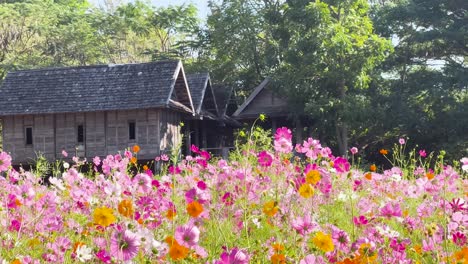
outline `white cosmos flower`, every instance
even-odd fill
[[[92,249],[87,247],[86,245],[81,245],[83,246],[79,246],[76,250],[76,258],[81,262],[86,262],[92,259],[93,257],[92,253]]]

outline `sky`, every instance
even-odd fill
[[[205,19],[207,17],[208,11],[208,0],[150,0],[149,2],[155,6],[160,7],[165,7],[171,5],[176,5],[187,4],[194,3],[198,10],[199,16],[201,19]],[[106,0],[88,0],[92,3],[96,5],[102,4]],[[132,0],[120,0],[120,2],[132,2]]]

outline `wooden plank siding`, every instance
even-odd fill
[[[41,152],[50,160],[63,159],[62,150],[68,151],[70,158],[77,154],[76,148],[78,144],[78,125],[84,125],[84,134],[83,155],[89,160],[96,156],[104,157],[109,154],[115,154],[131,147],[136,144],[140,146],[141,150],[138,154],[138,159],[153,159],[162,152],[170,153],[172,147],[180,144],[182,140],[180,132],[181,113],[168,109],[139,109],[139,110],[74,113],[26,115],[3,116],[3,149],[11,154],[14,164],[20,164],[31,163],[36,157],[36,153]],[[33,145],[26,145],[25,127],[33,127]],[[129,140],[129,121],[136,123],[136,140]]]
[[[259,114],[262,113],[266,114],[268,116],[287,115],[288,111],[288,106],[287,101],[281,98],[274,94],[271,90],[267,89],[263,89],[255,98],[253,103],[249,104],[244,110],[240,116],[253,117],[258,117]]]

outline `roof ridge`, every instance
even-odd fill
[[[30,73],[39,72],[49,71],[62,70],[85,69],[111,68],[138,65],[143,65],[160,64],[172,62],[179,62],[180,60],[175,59],[173,60],[165,60],[149,62],[135,63],[113,64],[112,63],[106,64],[85,65],[75,66],[54,67],[50,67],[35,69],[26,69],[11,71],[8,72],[8,74],[23,73],[32,72]]]

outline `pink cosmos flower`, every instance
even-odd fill
[[[275,151],[282,153],[289,153],[291,152],[293,148],[291,140],[289,140],[285,138],[278,138],[280,139],[275,139],[274,143],[274,147]]]
[[[101,160],[99,156],[95,156],[93,159],[93,162],[95,166],[99,166],[101,162]]]
[[[399,203],[394,203],[388,202],[381,210],[381,216],[388,217],[388,218],[395,217],[400,217],[402,216],[402,212]]]
[[[194,247],[198,243],[199,239],[200,231],[197,226],[196,226],[192,224],[185,224],[187,225],[179,226],[177,227],[175,233],[174,237],[179,244],[188,248]]]
[[[116,231],[111,235],[110,250],[110,254],[116,259],[120,261],[128,261],[132,259],[137,255],[139,250],[140,242],[138,238],[134,233],[129,230],[121,231]]]
[[[400,138],[399,141],[400,145],[404,145],[406,141],[405,140],[404,138]]]
[[[299,264],[325,264],[325,262],[322,256],[308,255],[304,258],[305,259],[300,260]]]
[[[292,138],[292,134],[291,130],[286,127],[280,127],[282,128],[277,128],[275,135],[275,140],[278,140],[282,138],[289,140],[293,139]]]
[[[462,170],[466,172],[468,172],[468,158],[466,157],[462,158],[460,161],[462,164]]]
[[[267,167],[271,166],[273,159],[273,157],[266,151],[262,151],[257,155],[258,159],[258,162],[260,166]]]
[[[61,156],[68,157],[68,153],[64,150],[62,150],[61,154],[63,155]]]
[[[358,148],[354,147],[353,146],[350,150],[350,151],[352,154],[353,155],[357,154],[358,152]]]
[[[168,161],[169,159],[169,158],[166,154],[162,154],[160,157],[162,161]]]
[[[140,173],[135,176],[132,181],[135,189],[137,192],[141,192],[145,193],[152,189],[152,180],[150,177],[150,176],[145,173]]]
[[[315,140],[312,138],[308,138],[308,140],[306,141],[304,141],[303,146],[300,150],[303,154],[304,152],[306,156],[307,157],[313,160],[317,159],[318,155],[319,154],[320,154],[322,147],[319,140]]]
[[[216,261],[215,264],[248,264],[250,259],[250,258],[246,251],[242,250],[239,250],[238,248],[234,248],[230,251],[225,251],[221,254],[220,259],[221,260]]]
[[[11,165],[11,156],[9,155],[5,152],[0,152],[0,172],[5,171],[7,171]]]
[[[305,216],[296,218],[291,222],[292,227],[300,234],[304,236],[310,234],[317,225],[316,224],[312,222],[311,216],[309,214],[305,214]]]

